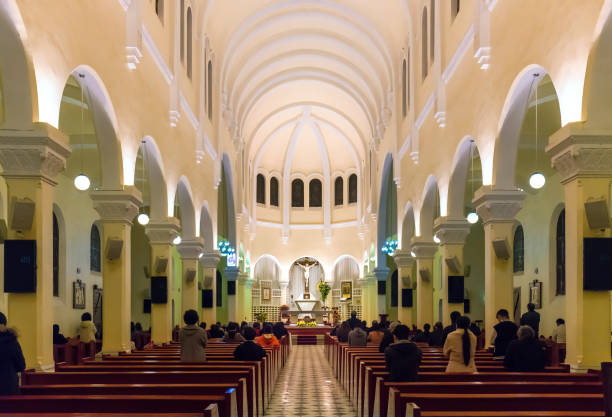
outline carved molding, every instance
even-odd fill
[[[210,269],[217,268],[217,267],[221,257],[220,252],[216,251],[205,253],[204,253],[200,259],[200,263],[202,264],[203,268],[212,268]]]
[[[464,244],[466,239],[470,232],[471,226],[467,220],[463,218],[456,218],[440,217],[435,219],[433,228],[435,236],[437,236],[440,241],[440,246],[451,244]]]
[[[202,237],[194,240],[184,240],[177,246],[177,250],[183,260],[199,260],[200,256],[204,251],[204,243]]]
[[[526,196],[525,192],[519,189],[498,189],[491,186],[483,186],[475,192],[473,201],[478,214],[482,219],[484,224],[491,223],[496,223],[513,222],[517,214],[520,210],[522,206],[522,202]]]
[[[138,214],[139,208],[142,204],[142,196],[140,191],[134,186],[125,186],[123,190],[95,190],[90,193],[90,197],[93,202],[94,208],[100,216],[102,221],[107,222],[115,222],[126,223],[131,225],[134,218]]]
[[[41,178],[54,185],[57,184],[54,180],[57,175],[66,168],[66,159],[72,154],[66,135],[46,123],[34,123],[32,130],[19,131],[13,130],[0,130],[0,163],[3,169],[2,175],[6,178],[34,177]]]
[[[411,251],[414,252],[416,259],[433,259],[438,248],[438,245],[434,242],[425,238],[418,236],[412,237],[411,246]]]
[[[240,271],[237,267],[233,267],[227,266],[224,271],[224,275],[228,282],[229,281],[237,281]]]
[[[149,224],[145,228],[145,232],[149,239],[150,244],[162,244],[171,245],[174,239],[179,235],[181,230],[179,220],[173,217],[169,217],[164,219],[151,220]]]
[[[373,274],[376,278],[377,281],[386,281],[389,275],[390,271],[390,269],[386,267],[376,267],[373,272]]]
[[[394,255],[394,259],[395,263],[399,268],[404,269],[411,269],[415,261],[415,259],[408,250],[396,250]]]

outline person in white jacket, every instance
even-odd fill
[[[559,317],[556,321],[556,326],[553,330],[552,336],[552,340],[557,343],[566,343],[566,331],[564,319],[560,318]]]

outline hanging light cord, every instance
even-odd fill
[[[538,90],[536,85],[535,94],[535,100],[536,98],[535,105],[535,137],[536,145],[535,160],[536,172],[539,172],[539,165],[538,156],[539,152],[538,139],[539,138],[538,131]]]
[[[80,142],[81,148],[81,161],[80,174],[83,174],[84,160],[83,162],[84,156],[84,105],[85,107],[84,98],[84,91],[82,85],[81,87],[81,140],[81,144]],[[79,78],[84,78],[84,74],[79,74]]]

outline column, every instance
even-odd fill
[[[103,292],[103,329],[102,352],[106,354],[116,354],[120,352],[127,352],[131,350],[130,337],[131,305],[131,234],[132,222],[142,202],[141,192],[133,186],[125,186],[123,190],[97,190],[90,193],[95,210],[99,213],[101,222],[101,239],[105,252],[102,257]],[[117,254],[111,254],[109,248],[120,246]]]
[[[566,303],[567,353],[566,360],[574,371],[584,371],[588,369],[599,369],[601,362],[610,362],[610,334],[611,330],[610,315],[611,308],[609,290],[593,291],[584,290],[583,262],[583,238],[610,238],[612,234],[610,228],[594,229],[590,228],[585,209],[585,201],[603,199],[605,206],[609,208],[612,176],[612,169],[609,156],[612,149],[612,134],[601,130],[594,132],[585,130],[582,123],[570,123],[551,136],[547,152],[551,157],[553,167],[559,172],[564,189],[565,207],[566,275]]]
[[[167,277],[167,303],[152,303],[151,308],[151,339],[155,344],[169,343],[172,339],[172,307],[171,296],[173,285],[172,254],[173,240],[180,234],[180,228],[178,220],[169,216],[168,218],[153,220],[146,226],[145,231],[149,239],[151,247],[151,277]]]
[[[237,307],[238,309],[236,293],[230,295],[228,290],[227,304],[228,314],[228,321],[236,322],[238,319],[238,314]],[[229,287],[229,282],[234,282],[235,287],[237,293],[238,289],[238,277],[240,270],[236,267],[226,267],[224,275],[228,282],[228,289]]]
[[[251,294],[250,290],[252,282],[248,273],[242,272],[238,274],[236,293],[237,305],[236,322],[247,321],[251,316]],[[269,320],[276,322],[277,318],[273,320]]]
[[[519,211],[526,192],[516,189],[499,189],[492,186],[484,186],[476,191],[473,202],[479,215],[483,221],[485,240],[485,341],[492,334],[493,326],[497,323],[496,314],[499,309],[507,309],[511,318],[513,314],[513,268],[512,257],[513,227],[516,215]],[[496,256],[494,244],[502,248]]]
[[[182,259],[182,287],[181,291],[182,297],[181,311],[184,312],[191,309],[198,311],[198,293],[199,271],[199,260],[204,251],[204,246],[202,239],[184,240],[176,247]]]
[[[415,261],[409,251],[405,250],[396,250],[394,257],[395,262],[398,268],[398,319],[401,323],[411,327],[413,324],[413,307],[403,307],[403,289],[408,289],[412,291],[412,283],[414,278],[412,275],[413,266]]]
[[[378,319],[377,315],[377,278],[372,271],[365,276],[361,286],[362,290],[362,315],[361,320],[365,320],[370,322]]]
[[[217,251],[204,253],[200,259],[200,262],[203,268],[203,289],[210,290],[212,291],[212,307],[202,308],[201,315],[201,321],[207,323],[208,328],[209,327],[216,322],[216,278],[217,268],[220,258],[220,253]]]
[[[37,265],[36,276],[36,290],[32,293],[12,293],[8,295],[7,312],[10,327],[16,328],[26,361],[26,367],[52,371],[54,365],[52,335],[53,313],[53,280],[52,259],[53,247],[52,220],[55,180],[56,176],[65,168],[66,160],[71,152],[67,138],[58,130],[47,124],[35,123],[31,131],[0,130],[0,164],[3,170],[2,175],[6,180],[8,192],[8,219],[12,219],[15,214],[12,203],[13,199],[27,199],[34,203],[32,226],[27,230],[15,230],[8,224],[8,239],[35,240]]]
[[[373,291],[373,299],[375,302],[374,307],[372,313],[375,320],[380,320],[380,314],[387,314],[387,301],[386,292],[391,290],[387,285],[387,280],[389,276],[390,269],[386,267],[377,267],[374,269],[374,273],[376,280]],[[385,289],[385,294],[378,294],[378,286],[381,285],[380,282],[384,283]]]
[[[463,252],[465,241],[470,232],[470,225],[465,218],[453,218],[441,217],[435,220],[434,227],[434,233],[440,240],[442,272],[442,307],[443,323],[445,327],[451,324],[450,313],[454,311],[458,311],[464,315],[464,302],[451,303],[449,300],[449,276],[464,277]]]
[[[433,305],[433,262],[435,254],[437,250],[437,244],[431,240],[423,237],[414,237],[412,240],[411,250],[415,256],[417,264],[417,325],[419,329],[423,329],[423,325],[427,323],[433,326],[434,322]]]

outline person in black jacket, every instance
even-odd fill
[[[260,361],[266,357],[266,353],[264,349],[253,341],[256,335],[255,330],[251,327],[245,327],[243,331],[243,337],[247,340],[235,348],[233,355],[235,359],[241,361]]]
[[[438,322],[434,324],[434,328],[429,338],[429,346],[436,347],[442,347],[444,346],[445,338],[442,323]]]
[[[20,346],[18,342],[16,333],[11,329],[7,328],[7,319],[5,315],[0,312],[0,395],[10,395],[19,394],[19,382],[18,373],[24,371],[25,367],[25,360]]]
[[[388,329],[384,331],[383,337],[380,343],[379,347],[379,351],[380,353],[384,353],[387,347],[394,343],[394,339],[393,332],[395,328],[399,323],[398,321],[394,321],[390,324]]]
[[[518,339],[511,342],[507,348],[504,360],[504,366],[509,370],[515,372],[536,372],[544,370],[546,363],[546,345],[536,337],[534,330],[529,326],[521,326],[517,333]]]
[[[280,341],[284,335],[285,336],[288,333],[283,323],[281,322],[277,322],[277,323],[273,325],[273,333],[277,338]]]
[[[385,359],[386,367],[389,373],[389,380],[405,382],[416,381],[418,376],[418,370],[422,357],[422,352],[417,346],[409,340],[410,331],[408,327],[400,324],[395,327],[393,334],[395,342],[385,349]]]
[[[58,324],[54,324],[53,327],[53,344],[57,344],[59,345],[68,343],[68,339],[64,337],[64,335],[60,333],[60,328]]]
[[[499,323],[494,326],[491,338],[491,344],[495,346],[494,357],[500,358],[505,356],[508,345],[517,338],[518,327],[514,322],[510,321],[508,311],[505,309],[500,309],[495,316],[498,319]]]
[[[520,323],[521,326],[530,326],[535,332],[535,337],[538,338],[539,332],[540,314],[535,311],[535,306],[533,303],[529,303],[527,306],[528,311],[521,316]]]
[[[340,326],[336,331],[336,336],[338,340],[338,342],[343,343],[347,343],[348,341],[348,336],[351,330],[350,326],[347,320],[340,325]]]
[[[443,340],[442,345],[444,345],[444,343],[449,334],[456,330],[457,330],[457,324],[456,326],[457,320],[463,315],[458,311],[452,311],[450,315],[451,325],[447,326],[443,329]]]
[[[349,325],[351,330],[358,326],[361,327],[362,325],[362,321],[357,318],[357,314],[354,310],[352,313],[351,311],[351,316],[348,322]]]
[[[417,343],[429,343],[430,338],[431,334],[431,330],[430,332],[431,327],[429,323],[427,323],[423,326],[424,330],[422,331],[418,331],[418,332],[412,339],[413,342]]]

